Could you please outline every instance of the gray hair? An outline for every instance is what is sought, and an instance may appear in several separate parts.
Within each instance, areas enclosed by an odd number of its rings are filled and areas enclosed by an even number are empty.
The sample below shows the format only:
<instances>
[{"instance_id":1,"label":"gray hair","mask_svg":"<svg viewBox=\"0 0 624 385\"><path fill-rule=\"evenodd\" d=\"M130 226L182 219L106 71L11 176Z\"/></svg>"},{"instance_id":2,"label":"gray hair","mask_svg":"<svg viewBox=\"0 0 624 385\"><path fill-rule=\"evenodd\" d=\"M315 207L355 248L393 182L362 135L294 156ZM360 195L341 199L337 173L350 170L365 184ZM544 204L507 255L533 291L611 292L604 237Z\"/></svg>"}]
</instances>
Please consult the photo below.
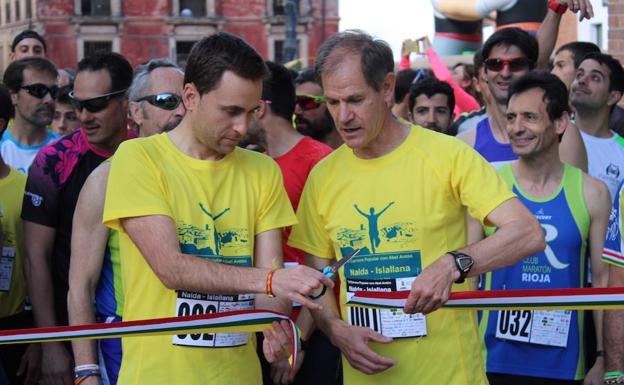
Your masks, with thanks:
<instances>
[{"instance_id":1,"label":"gray hair","mask_svg":"<svg viewBox=\"0 0 624 385\"><path fill-rule=\"evenodd\" d=\"M392 50L386 41L375 39L372 36L361 30L347 30L335 34L322 44L316 58L315 70L316 76L322 87L322 74L334 71L344 57L343 53L360 54L361 71L368 85L375 90L379 91L388 73L394 72L394 62ZM332 55L337 50L341 50L340 54Z\"/></svg>"},{"instance_id":2,"label":"gray hair","mask_svg":"<svg viewBox=\"0 0 624 385\"><path fill-rule=\"evenodd\" d=\"M146 96L151 88L151 80L149 76L152 71L158 68L171 68L179 70L183 75L184 71L181 68L169 60L167 59L151 59L148 63L138 66L136 70L131 84L128 90L128 97L129 101L136 101L142 97Z\"/></svg>"}]
</instances>

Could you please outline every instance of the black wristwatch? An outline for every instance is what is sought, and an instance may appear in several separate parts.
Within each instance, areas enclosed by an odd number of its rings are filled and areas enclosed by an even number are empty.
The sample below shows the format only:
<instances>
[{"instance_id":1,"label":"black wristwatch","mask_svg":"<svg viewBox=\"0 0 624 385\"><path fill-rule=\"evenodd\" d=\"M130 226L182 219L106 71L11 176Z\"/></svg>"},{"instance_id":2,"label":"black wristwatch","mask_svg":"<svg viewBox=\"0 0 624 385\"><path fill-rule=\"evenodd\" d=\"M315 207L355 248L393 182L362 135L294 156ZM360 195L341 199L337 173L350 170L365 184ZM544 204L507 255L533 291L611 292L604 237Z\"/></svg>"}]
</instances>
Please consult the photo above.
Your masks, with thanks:
<instances>
[{"instance_id":1,"label":"black wristwatch","mask_svg":"<svg viewBox=\"0 0 624 385\"><path fill-rule=\"evenodd\" d=\"M460 273L460 277L454 283L463 283L471 269L474 264L474 261L472 257L466 254L462 253L458 251L449 251L448 254L451 254L454 258L456 266Z\"/></svg>"}]
</instances>

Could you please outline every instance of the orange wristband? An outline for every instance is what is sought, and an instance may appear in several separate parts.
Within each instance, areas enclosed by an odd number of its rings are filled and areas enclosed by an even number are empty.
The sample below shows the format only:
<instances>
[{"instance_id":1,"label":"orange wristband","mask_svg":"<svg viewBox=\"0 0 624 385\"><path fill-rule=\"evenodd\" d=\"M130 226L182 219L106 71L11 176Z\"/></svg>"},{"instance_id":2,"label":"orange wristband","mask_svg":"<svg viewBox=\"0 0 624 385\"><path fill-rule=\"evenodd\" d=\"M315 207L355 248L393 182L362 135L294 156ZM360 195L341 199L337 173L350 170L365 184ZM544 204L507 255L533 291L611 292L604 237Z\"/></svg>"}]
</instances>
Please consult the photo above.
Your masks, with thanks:
<instances>
[{"instance_id":1,"label":"orange wristband","mask_svg":"<svg viewBox=\"0 0 624 385\"><path fill-rule=\"evenodd\" d=\"M273 298L276 296L273 294L272 287L272 281L275 270L271 270L268 274L266 278L266 288L265 286L266 293L269 297Z\"/></svg>"}]
</instances>

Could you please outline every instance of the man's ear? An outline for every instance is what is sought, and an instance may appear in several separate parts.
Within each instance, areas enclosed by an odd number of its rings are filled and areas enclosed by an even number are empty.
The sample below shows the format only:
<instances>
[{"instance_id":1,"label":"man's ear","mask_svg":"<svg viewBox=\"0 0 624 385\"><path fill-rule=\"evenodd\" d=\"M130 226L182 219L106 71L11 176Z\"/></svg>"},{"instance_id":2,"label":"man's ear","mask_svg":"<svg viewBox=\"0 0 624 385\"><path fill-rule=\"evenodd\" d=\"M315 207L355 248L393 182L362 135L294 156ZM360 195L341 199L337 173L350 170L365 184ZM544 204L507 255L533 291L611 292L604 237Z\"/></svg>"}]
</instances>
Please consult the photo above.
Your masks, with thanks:
<instances>
[{"instance_id":1,"label":"man's ear","mask_svg":"<svg viewBox=\"0 0 624 385\"><path fill-rule=\"evenodd\" d=\"M564 111L561 117L557 119L555 119L554 123L553 121L556 134L561 135L564 133L568 126L570 121L570 117L568 112Z\"/></svg>"},{"instance_id":2,"label":"man's ear","mask_svg":"<svg viewBox=\"0 0 624 385\"><path fill-rule=\"evenodd\" d=\"M182 95L182 100L186 109L189 111L193 111L197 109L201 98L201 95L199 91L193 83L186 83L183 88Z\"/></svg>"},{"instance_id":3,"label":"man's ear","mask_svg":"<svg viewBox=\"0 0 624 385\"><path fill-rule=\"evenodd\" d=\"M143 123L143 112L141 107L141 103L139 102L130 101L129 104L129 113L131 120L135 122L140 127Z\"/></svg>"},{"instance_id":4,"label":"man's ear","mask_svg":"<svg viewBox=\"0 0 624 385\"><path fill-rule=\"evenodd\" d=\"M388 103L392 103L394 99L394 93L396 78L395 72L389 72L386 76L381 86L381 93L383 94L384 100Z\"/></svg>"},{"instance_id":5,"label":"man's ear","mask_svg":"<svg viewBox=\"0 0 624 385\"><path fill-rule=\"evenodd\" d=\"M607 103L610 106L614 105L618 103L622 97L622 93L621 91L617 91L613 90L615 91L610 91L609 96Z\"/></svg>"}]
</instances>

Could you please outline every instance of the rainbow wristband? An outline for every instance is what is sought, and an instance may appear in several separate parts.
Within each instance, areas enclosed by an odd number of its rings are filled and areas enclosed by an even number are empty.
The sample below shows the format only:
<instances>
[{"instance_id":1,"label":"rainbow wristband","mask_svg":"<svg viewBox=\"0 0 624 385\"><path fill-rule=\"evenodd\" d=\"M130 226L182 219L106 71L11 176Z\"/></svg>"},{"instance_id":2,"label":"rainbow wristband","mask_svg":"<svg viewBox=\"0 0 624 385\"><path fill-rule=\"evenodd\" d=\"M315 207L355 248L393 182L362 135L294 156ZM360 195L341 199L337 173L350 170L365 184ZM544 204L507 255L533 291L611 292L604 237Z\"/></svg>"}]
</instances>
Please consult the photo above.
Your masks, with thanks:
<instances>
[{"instance_id":1,"label":"rainbow wristband","mask_svg":"<svg viewBox=\"0 0 624 385\"><path fill-rule=\"evenodd\" d=\"M624 372L614 371L612 372L605 372L604 377L604 384L624 384Z\"/></svg>"}]
</instances>

